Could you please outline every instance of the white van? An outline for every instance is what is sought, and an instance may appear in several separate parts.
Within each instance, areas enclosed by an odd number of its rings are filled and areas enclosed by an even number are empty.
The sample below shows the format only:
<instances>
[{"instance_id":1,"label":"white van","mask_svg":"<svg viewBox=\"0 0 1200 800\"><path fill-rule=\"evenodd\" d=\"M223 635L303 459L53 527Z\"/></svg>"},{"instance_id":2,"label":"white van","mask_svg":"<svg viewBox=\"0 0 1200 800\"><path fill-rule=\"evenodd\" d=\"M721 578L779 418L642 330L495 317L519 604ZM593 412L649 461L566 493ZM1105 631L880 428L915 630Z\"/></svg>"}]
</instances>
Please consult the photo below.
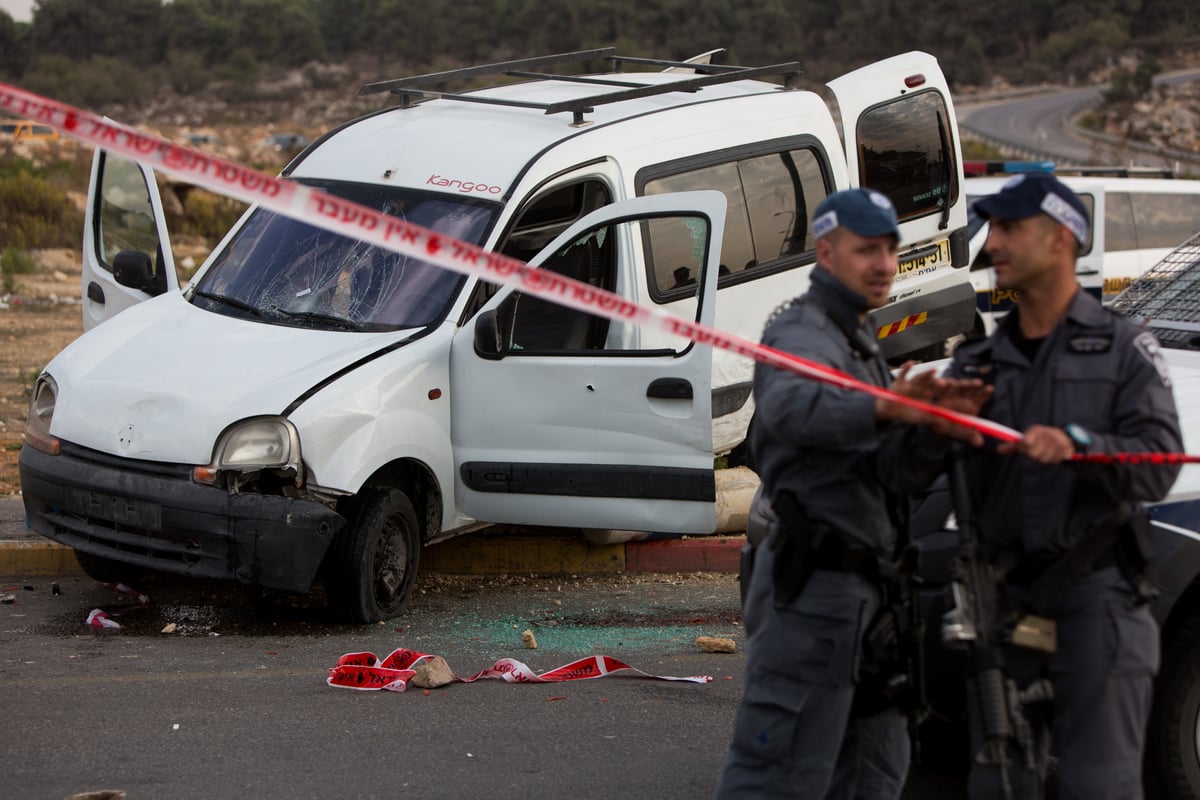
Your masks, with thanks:
<instances>
[{"instance_id":1,"label":"white van","mask_svg":"<svg viewBox=\"0 0 1200 800\"><path fill-rule=\"evenodd\" d=\"M75 548L85 569L107 577L136 566L304 592L321 576L332 601L359 622L389 618L404 609L423 544L492 523L691 533L714 531L714 459L744 442L752 410L750 361L661 333L597 318L361 243L260 208L249 209L180 292L153 172L135 162L96 153L84 237L84 334L51 362L35 385L20 466L25 507L34 530ZM884 351L894 357L936 348L971 325L975 301L967 276L967 219L955 115L945 80L933 56L912 52L871 65L832 82L844 130L819 95L789 87L798 65L752 68L621 58L605 49L370 84L361 91L391 91L400 104L341 125L311 144L284 171L290 178L436 230L757 341L769 312L806 288L815 255L810 212L831 191L864 184L889 194L899 211L904 245L894 299L876 315ZM660 70L532 79L462 94L442 91L445 80L491 73L541 73L554 62L643 63Z\"/></svg>"},{"instance_id":2,"label":"white van","mask_svg":"<svg viewBox=\"0 0 1200 800\"><path fill-rule=\"evenodd\" d=\"M1200 229L1200 181L1158 177L1129 177L1124 170L1111 170L1122 174L1102 175L1106 168L1056 168L1052 162L998 162L994 168L1007 174L970 177L971 164L964 182L969 204L998 191L1013 174L1032 170L1054 172L1060 180L1078 194L1092 216L1091 238L1080 251L1076 270L1082 288L1107 303L1123 291L1130 283ZM987 223L969 210L971 281L976 291L978 314L976 332L991 332L997 319L1013 306L1013 293L995 288L990 260L983 250L988 231Z\"/></svg>"}]
</instances>

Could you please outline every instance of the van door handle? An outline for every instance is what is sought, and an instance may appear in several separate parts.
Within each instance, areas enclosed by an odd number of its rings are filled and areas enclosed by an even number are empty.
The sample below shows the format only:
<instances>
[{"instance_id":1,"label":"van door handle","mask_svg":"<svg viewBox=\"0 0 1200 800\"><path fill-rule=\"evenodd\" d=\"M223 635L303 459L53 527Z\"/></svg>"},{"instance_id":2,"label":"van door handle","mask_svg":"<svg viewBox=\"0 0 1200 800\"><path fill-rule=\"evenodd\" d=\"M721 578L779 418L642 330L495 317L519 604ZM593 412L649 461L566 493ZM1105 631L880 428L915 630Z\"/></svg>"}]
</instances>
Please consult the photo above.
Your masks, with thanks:
<instances>
[{"instance_id":1,"label":"van door handle","mask_svg":"<svg viewBox=\"0 0 1200 800\"><path fill-rule=\"evenodd\" d=\"M89 283L87 290L87 298L102 305L106 303L103 288L97 282L93 281Z\"/></svg>"},{"instance_id":2,"label":"van door handle","mask_svg":"<svg viewBox=\"0 0 1200 800\"><path fill-rule=\"evenodd\" d=\"M649 386L646 394L647 398L668 399L693 399L693 389L691 384L687 379L673 378L657 378Z\"/></svg>"}]
</instances>

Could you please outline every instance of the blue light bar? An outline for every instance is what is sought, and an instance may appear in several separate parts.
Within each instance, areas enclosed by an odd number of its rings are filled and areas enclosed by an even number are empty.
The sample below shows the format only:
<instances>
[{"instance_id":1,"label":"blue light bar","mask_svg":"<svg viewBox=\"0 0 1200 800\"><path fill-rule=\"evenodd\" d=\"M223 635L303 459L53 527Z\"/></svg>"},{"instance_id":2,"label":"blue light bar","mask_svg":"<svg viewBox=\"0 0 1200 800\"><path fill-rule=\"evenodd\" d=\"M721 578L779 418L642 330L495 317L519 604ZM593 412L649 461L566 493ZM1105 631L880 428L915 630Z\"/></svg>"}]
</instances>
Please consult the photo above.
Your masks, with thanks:
<instances>
[{"instance_id":1,"label":"blue light bar","mask_svg":"<svg viewBox=\"0 0 1200 800\"><path fill-rule=\"evenodd\" d=\"M977 176L1003 174L1036 173L1053 173L1055 169L1054 162L1046 160L1042 161L964 161L964 175L968 177Z\"/></svg>"}]
</instances>

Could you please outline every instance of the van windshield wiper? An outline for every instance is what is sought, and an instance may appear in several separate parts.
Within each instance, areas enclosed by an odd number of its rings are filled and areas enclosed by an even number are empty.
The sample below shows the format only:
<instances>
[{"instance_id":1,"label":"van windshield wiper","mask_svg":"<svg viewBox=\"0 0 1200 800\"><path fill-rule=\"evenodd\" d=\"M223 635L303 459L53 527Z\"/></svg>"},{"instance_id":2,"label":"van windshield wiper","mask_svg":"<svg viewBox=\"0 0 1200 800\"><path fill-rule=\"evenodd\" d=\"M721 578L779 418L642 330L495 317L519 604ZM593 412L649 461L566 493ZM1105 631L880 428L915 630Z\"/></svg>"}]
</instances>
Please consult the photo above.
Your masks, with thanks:
<instances>
[{"instance_id":1,"label":"van windshield wiper","mask_svg":"<svg viewBox=\"0 0 1200 800\"><path fill-rule=\"evenodd\" d=\"M276 307L271 310L290 319L294 319L309 322L323 323L343 330L356 331L360 332L371 331L388 330L387 326L382 326L375 324L360 323L339 316L315 312L295 312Z\"/></svg>"},{"instance_id":2,"label":"van windshield wiper","mask_svg":"<svg viewBox=\"0 0 1200 800\"><path fill-rule=\"evenodd\" d=\"M213 293L200 290L196 290L192 296L197 296L247 312L261 319L263 315L261 310L254 306L236 298L230 296Z\"/></svg>"}]
</instances>

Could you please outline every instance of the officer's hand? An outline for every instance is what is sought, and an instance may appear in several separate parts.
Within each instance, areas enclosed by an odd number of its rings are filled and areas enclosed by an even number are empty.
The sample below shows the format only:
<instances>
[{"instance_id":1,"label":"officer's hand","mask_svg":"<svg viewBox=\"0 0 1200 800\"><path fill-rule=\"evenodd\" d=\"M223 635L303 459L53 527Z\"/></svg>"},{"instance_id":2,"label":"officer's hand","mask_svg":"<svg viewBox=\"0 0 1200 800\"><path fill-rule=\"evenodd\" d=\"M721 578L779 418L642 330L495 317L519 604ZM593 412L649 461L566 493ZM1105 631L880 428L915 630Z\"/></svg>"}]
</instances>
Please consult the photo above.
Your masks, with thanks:
<instances>
[{"instance_id":1,"label":"officer's hand","mask_svg":"<svg viewBox=\"0 0 1200 800\"><path fill-rule=\"evenodd\" d=\"M936 406L968 416L977 416L992 396L995 387L984 384L980 379L943 379L941 389L931 402ZM939 417L934 417L929 426L938 434L963 441L975 446L982 446L984 442L983 434L979 430Z\"/></svg>"},{"instance_id":2,"label":"officer's hand","mask_svg":"<svg viewBox=\"0 0 1200 800\"><path fill-rule=\"evenodd\" d=\"M1075 455L1075 445L1061 427L1041 425L1032 425L1024 433L1020 441L1004 443L998 446L997 452L1003 454L1020 454L1039 462L1049 464L1070 460Z\"/></svg>"},{"instance_id":3,"label":"officer's hand","mask_svg":"<svg viewBox=\"0 0 1200 800\"><path fill-rule=\"evenodd\" d=\"M955 379L938 377L932 369L910 377L911 370L916 362L909 361L900 368L891 389L895 393L966 415L976 415L991 396L993 388L976 379ZM877 397L876 404L876 417L881 420L894 420L916 425L927 425L941 435L965 441L975 446L983 445L983 435L978 431L928 412Z\"/></svg>"},{"instance_id":4,"label":"officer's hand","mask_svg":"<svg viewBox=\"0 0 1200 800\"><path fill-rule=\"evenodd\" d=\"M926 370L914 376L910 372L917 362L909 360L900 367L892 384L889 388L891 392L929 404L940 389L943 381L933 370ZM883 398L875 398L875 417L882 421L896 420L912 424L927 424L932 415L903 404Z\"/></svg>"}]
</instances>

